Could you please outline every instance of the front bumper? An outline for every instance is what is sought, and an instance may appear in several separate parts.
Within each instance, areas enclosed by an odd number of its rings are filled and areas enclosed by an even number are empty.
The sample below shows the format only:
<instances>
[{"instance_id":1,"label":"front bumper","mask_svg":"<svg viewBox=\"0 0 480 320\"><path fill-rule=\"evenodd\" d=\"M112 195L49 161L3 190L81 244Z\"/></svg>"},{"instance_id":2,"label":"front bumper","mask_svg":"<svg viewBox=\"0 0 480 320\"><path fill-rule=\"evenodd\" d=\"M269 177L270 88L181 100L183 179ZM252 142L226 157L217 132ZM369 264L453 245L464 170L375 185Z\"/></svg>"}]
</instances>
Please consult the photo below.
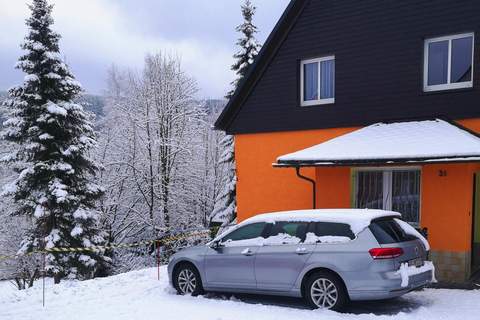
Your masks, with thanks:
<instances>
[{"instance_id":1,"label":"front bumper","mask_svg":"<svg viewBox=\"0 0 480 320\"><path fill-rule=\"evenodd\" d=\"M176 262L171 259L167 267L169 283L172 287L173 285L173 268L175 263Z\"/></svg>"}]
</instances>

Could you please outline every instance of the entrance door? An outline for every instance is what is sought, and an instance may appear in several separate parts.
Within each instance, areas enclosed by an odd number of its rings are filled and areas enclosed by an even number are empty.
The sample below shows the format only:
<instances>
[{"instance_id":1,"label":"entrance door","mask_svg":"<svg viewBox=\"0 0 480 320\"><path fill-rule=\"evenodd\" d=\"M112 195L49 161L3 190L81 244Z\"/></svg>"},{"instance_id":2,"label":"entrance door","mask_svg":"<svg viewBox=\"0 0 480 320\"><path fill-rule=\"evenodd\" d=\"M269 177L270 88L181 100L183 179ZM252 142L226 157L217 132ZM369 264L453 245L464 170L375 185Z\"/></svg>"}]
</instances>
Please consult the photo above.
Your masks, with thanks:
<instances>
[{"instance_id":1,"label":"entrance door","mask_svg":"<svg viewBox=\"0 0 480 320\"><path fill-rule=\"evenodd\" d=\"M474 208L472 216L473 220L472 233L472 274L480 270L480 172L475 173L474 196Z\"/></svg>"}]
</instances>

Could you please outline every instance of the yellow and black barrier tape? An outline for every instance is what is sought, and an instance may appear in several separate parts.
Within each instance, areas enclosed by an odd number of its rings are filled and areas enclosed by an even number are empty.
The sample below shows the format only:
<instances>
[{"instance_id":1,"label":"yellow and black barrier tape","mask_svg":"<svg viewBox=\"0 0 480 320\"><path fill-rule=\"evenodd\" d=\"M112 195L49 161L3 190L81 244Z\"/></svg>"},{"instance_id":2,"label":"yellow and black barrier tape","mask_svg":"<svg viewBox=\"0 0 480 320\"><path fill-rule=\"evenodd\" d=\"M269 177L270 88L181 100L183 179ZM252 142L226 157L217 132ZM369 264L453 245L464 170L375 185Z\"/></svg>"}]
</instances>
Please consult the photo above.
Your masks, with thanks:
<instances>
[{"instance_id":1,"label":"yellow and black barrier tape","mask_svg":"<svg viewBox=\"0 0 480 320\"><path fill-rule=\"evenodd\" d=\"M198 236L206 235L210 233L209 229L204 231L199 231L186 233L155 240L142 241L133 243L128 243L112 244L103 246L81 247L72 248L66 247L56 247L40 250L35 250L22 255L9 256L5 255L0 255L0 261L5 260L10 260L35 254L61 253L80 252L96 252L104 250L120 249L138 247L146 245L151 245L155 244L160 245L164 245L175 241L189 239Z\"/></svg>"}]
</instances>

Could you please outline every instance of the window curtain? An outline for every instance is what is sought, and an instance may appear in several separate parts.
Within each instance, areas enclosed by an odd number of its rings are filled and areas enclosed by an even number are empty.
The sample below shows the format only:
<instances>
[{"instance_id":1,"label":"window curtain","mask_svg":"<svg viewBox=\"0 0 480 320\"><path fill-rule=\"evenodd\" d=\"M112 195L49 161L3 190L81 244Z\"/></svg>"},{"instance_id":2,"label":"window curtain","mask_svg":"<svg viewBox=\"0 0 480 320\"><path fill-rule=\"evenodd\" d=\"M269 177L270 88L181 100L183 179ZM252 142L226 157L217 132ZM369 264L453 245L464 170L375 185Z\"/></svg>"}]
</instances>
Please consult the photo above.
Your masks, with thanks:
<instances>
[{"instance_id":1,"label":"window curtain","mask_svg":"<svg viewBox=\"0 0 480 320\"><path fill-rule=\"evenodd\" d=\"M453 40L452 43L451 71L451 82L454 83L469 81L471 81L472 75L472 51L473 41L472 37L462 38Z\"/></svg>"},{"instance_id":2,"label":"window curtain","mask_svg":"<svg viewBox=\"0 0 480 320\"><path fill-rule=\"evenodd\" d=\"M320 94L321 99L327 99L334 98L335 84L335 60L330 60L326 61L321 61L321 82L320 80L321 87Z\"/></svg>"},{"instance_id":3,"label":"window curtain","mask_svg":"<svg viewBox=\"0 0 480 320\"><path fill-rule=\"evenodd\" d=\"M421 175L419 170L396 170L390 171L360 171L356 172L355 207L360 208L378 209L393 210L401 213L405 221L415 225L419 225L420 213L420 185Z\"/></svg>"},{"instance_id":4,"label":"window curtain","mask_svg":"<svg viewBox=\"0 0 480 320\"><path fill-rule=\"evenodd\" d=\"M429 44L428 55L428 85L435 85L444 84L448 83L447 77L448 73L448 55L449 41L440 41L438 42L434 42Z\"/></svg>"},{"instance_id":5,"label":"window curtain","mask_svg":"<svg viewBox=\"0 0 480 320\"><path fill-rule=\"evenodd\" d=\"M318 99L318 63L310 63L304 65L304 101L310 101Z\"/></svg>"},{"instance_id":6,"label":"window curtain","mask_svg":"<svg viewBox=\"0 0 480 320\"><path fill-rule=\"evenodd\" d=\"M419 224L420 200L420 171L393 171L392 190L392 210L395 211L400 212L405 221L416 224Z\"/></svg>"},{"instance_id":7,"label":"window curtain","mask_svg":"<svg viewBox=\"0 0 480 320\"><path fill-rule=\"evenodd\" d=\"M355 203L357 208L361 208L363 209L367 208L372 209L383 209L383 189L383 171L361 171L357 172L357 176L356 199Z\"/></svg>"}]
</instances>

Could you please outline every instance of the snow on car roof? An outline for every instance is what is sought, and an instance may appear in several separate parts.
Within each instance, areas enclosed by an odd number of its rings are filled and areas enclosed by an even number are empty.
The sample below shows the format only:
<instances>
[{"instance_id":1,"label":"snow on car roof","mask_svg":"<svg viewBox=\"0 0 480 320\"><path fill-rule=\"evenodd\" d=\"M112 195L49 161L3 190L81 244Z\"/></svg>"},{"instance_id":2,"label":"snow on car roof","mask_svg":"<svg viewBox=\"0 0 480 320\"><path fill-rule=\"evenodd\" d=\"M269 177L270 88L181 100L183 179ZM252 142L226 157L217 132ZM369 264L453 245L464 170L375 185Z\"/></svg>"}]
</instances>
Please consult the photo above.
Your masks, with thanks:
<instances>
[{"instance_id":1,"label":"snow on car roof","mask_svg":"<svg viewBox=\"0 0 480 320\"><path fill-rule=\"evenodd\" d=\"M257 222L263 222L274 223L280 221L290 221L327 222L344 223L350 225L352 232L356 235L368 227L372 220L384 217L401 217L400 213L391 211L368 209L313 209L311 210L300 210L271 213L257 215L242 222L239 226Z\"/></svg>"}]
</instances>

